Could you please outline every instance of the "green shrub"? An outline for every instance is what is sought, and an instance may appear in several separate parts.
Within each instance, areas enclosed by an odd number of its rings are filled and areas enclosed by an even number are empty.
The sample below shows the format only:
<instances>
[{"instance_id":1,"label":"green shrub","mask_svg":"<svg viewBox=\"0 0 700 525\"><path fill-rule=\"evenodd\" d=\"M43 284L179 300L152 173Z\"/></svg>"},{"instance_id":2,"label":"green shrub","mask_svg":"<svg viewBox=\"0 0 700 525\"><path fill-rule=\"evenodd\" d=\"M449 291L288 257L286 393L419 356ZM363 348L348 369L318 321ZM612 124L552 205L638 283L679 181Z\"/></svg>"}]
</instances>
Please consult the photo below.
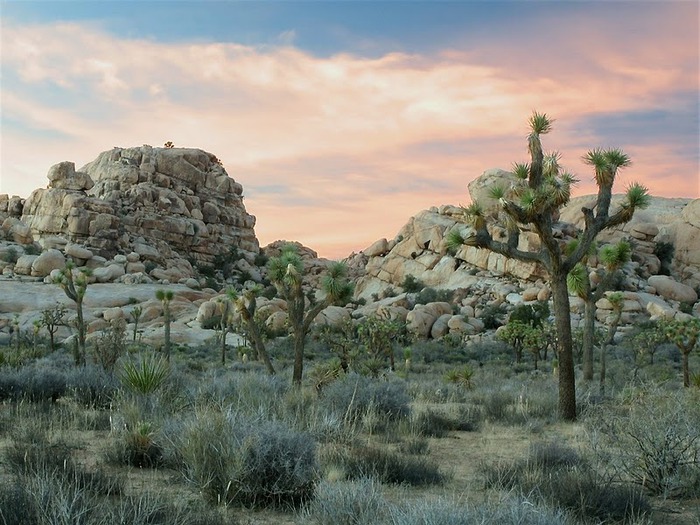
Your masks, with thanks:
<instances>
[{"instance_id":1,"label":"green shrub","mask_svg":"<svg viewBox=\"0 0 700 525\"><path fill-rule=\"evenodd\" d=\"M648 514L651 509L649 502L638 488L626 484L614 483L602 477L574 450L557 442L534 443L526 460L488 464L481 465L481 471L486 487L502 489L510 493L514 491L528 497L534 496L543 504L565 509L583 520L607 521L627 521L640 519Z\"/></svg>"},{"instance_id":2,"label":"green shrub","mask_svg":"<svg viewBox=\"0 0 700 525\"><path fill-rule=\"evenodd\" d=\"M493 525L565 525L573 523L563 511L535 505L527 499L510 496L495 503L487 503L476 505L471 505L443 498L433 499L424 499L408 501L404 504L391 506L391 514L389 523L393 525L466 525L470 524Z\"/></svg>"},{"instance_id":3,"label":"green shrub","mask_svg":"<svg viewBox=\"0 0 700 525\"><path fill-rule=\"evenodd\" d=\"M304 517L308 520L318 525L372 525L382 522L387 510L386 503L381 492L381 488L377 482L369 478L361 478L356 480L332 482L324 481L319 483L313 499L305 510Z\"/></svg>"},{"instance_id":4,"label":"green shrub","mask_svg":"<svg viewBox=\"0 0 700 525\"><path fill-rule=\"evenodd\" d=\"M323 408L349 423L358 421L370 409L382 418L389 421L401 419L407 417L410 412L409 404L411 400L407 393L403 382L381 381L352 373L343 376L325 388L319 402Z\"/></svg>"},{"instance_id":5,"label":"green shrub","mask_svg":"<svg viewBox=\"0 0 700 525\"><path fill-rule=\"evenodd\" d=\"M481 319L484 324L484 328L488 330L495 329L503 325L506 313L503 305L499 305L495 306L489 306L483 309L481 316Z\"/></svg>"},{"instance_id":6,"label":"green shrub","mask_svg":"<svg viewBox=\"0 0 700 525\"><path fill-rule=\"evenodd\" d=\"M438 290L428 287L421 290L416 297L415 302L417 304L426 304L436 302L452 302L454 294L454 290L448 290L444 289Z\"/></svg>"},{"instance_id":7,"label":"green shrub","mask_svg":"<svg viewBox=\"0 0 700 525\"><path fill-rule=\"evenodd\" d=\"M128 359L123 362L119 375L120 380L124 386L133 392L146 395L154 392L163 386L170 374L170 365L162 358L149 353L144 353L137 357Z\"/></svg>"},{"instance_id":8,"label":"green shrub","mask_svg":"<svg viewBox=\"0 0 700 525\"><path fill-rule=\"evenodd\" d=\"M406 456L390 451L372 446L354 446L347 448L338 448L327 452L322 460L324 464L343 473L346 479L374 478L384 483L418 486L441 484L446 480L446 476L439 470L435 463L421 457Z\"/></svg>"},{"instance_id":9,"label":"green shrub","mask_svg":"<svg viewBox=\"0 0 700 525\"><path fill-rule=\"evenodd\" d=\"M417 293L421 291L425 287L424 283L411 274L407 274L403 281L400 285L404 292L409 293Z\"/></svg>"},{"instance_id":10,"label":"green shrub","mask_svg":"<svg viewBox=\"0 0 700 525\"><path fill-rule=\"evenodd\" d=\"M42 247L37 244L34 243L24 246L24 253L27 255L40 255L42 252Z\"/></svg>"},{"instance_id":11,"label":"green shrub","mask_svg":"<svg viewBox=\"0 0 700 525\"><path fill-rule=\"evenodd\" d=\"M619 410L611 409L597 412L586 421L597 460L609 472L624 481L631 482L645 488L653 494L667 496L698 496L686 493L693 487L697 490L697 473L700 468L700 405L696 392L685 389L677 392L667 392L656 389L646 389L633 393L626 405Z\"/></svg>"},{"instance_id":12,"label":"green shrub","mask_svg":"<svg viewBox=\"0 0 700 525\"><path fill-rule=\"evenodd\" d=\"M162 464L163 456L162 449L155 439L156 434L154 426L147 422L141 421L134 425L133 428L124 430L118 434L111 448L107 450L106 457L109 462L119 465L127 465L139 468L155 468Z\"/></svg>"},{"instance_id":13,"label":"green shrub","mask_svg":"<svg viewBox=\"0 0 700 525\"><path fill-rule=\"evenodd\" d=\"M177 467L188 481L192 483L208 497L209 501L258 507L269 505L297 505L306 501L312 496L318 472L315 443L308 434L293 431L281 423L254 420L231 412L227 413L205 412L183 423L178 435L171 437L174 450L169 456L178 460Z\"/></svg>"},{"instance_id":14,"label":"green shrub","mask_svg":"<svg viewBox=\"0 0 700 525\"><path fill-rule=\"evenodd\" d=\"M5 263L14 264L18 261L19 257L19 253L15 247L11 246L6 250L4 251L2 259Z\"/></svg>"}]
</instances>

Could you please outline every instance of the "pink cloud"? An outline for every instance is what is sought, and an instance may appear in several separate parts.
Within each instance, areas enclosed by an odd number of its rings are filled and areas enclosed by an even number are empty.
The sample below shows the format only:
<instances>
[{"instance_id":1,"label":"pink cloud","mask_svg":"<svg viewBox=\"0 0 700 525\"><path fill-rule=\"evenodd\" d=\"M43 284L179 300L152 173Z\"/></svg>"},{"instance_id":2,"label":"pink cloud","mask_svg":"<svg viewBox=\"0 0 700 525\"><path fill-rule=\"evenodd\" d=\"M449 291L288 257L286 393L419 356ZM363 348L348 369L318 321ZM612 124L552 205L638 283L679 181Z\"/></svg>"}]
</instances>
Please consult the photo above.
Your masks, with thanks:
<instances>
[{"instance_id":1,"label":"pink cloud","mask_svg":"<svg viewBox=\"0 0 700 525\"><path fill-rule=\"evenodd\" d=\"M644 34L623 34L584 16L576 27L551 25L549 38L537 52L559 46L542 61L525 46L515 46L505 38L492 40L485 49L449 50L431 56L391 53L373 59L345 54L319 58L292 47L287 37L278 48L261 48L225 43L167 43L117 38L87 25L7 26L2 33L2 66L16 72L23 85L2 91L3 115L23 124L24 130L3 126L0 191L25 195L43 185L49 165L71 159L80 167L111 146L160 145L169 139L177 145L199 147L219 155L230 174L252 192L245 205L258 217L257 233L264 244L278 238L299 239L325 255L340 256L365 247L379 237L392 237L410 216L431 205L468 202L467 183L486 169L526 159L526 119L535 107L558 118L555 131L544 139L547 148L562 150L565 164L582 179L578 193L593 191L588 168L579 161L585 150L602 142L594 129L581 126L590 115L647 110L666 103L672 93L697 90L697 47L686 43L697 23L680 14L660 20L638 20L640 27L655 27L660 36L652 40ZM655 194L698 196L697 165L674 154L673 144L663 140L653 147L619 144L631 154L636 164L623 175L647 183ZM55 86L60 103L49 102L35 90ZM464 144L465 154L447 151L450 144ZM265 194L264 186L278 186L282 194Z\"/></svg>"}]
</instances>

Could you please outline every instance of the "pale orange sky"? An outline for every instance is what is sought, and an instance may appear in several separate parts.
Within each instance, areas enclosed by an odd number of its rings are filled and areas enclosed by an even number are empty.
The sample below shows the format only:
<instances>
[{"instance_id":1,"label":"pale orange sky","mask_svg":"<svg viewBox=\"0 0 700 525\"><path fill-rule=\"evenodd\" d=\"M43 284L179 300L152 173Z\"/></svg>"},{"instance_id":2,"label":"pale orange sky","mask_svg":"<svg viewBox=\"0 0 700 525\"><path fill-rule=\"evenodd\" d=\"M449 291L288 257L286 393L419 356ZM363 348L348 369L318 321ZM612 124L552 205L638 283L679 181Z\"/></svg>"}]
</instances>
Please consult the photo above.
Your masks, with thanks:
<instances>
[{"instance_id":1,"label":"pale orange sky","mask_svg":"<svg viewBox=\"0 0 700 525\"><path fill-rule=\"evenodd\" d=\"M594 192L590 171L579 158L596 145L622 147L634 160L618 181L619 192L632 180L646 184L654 195L700 197L698 156L698 3L694 2L649 2L624 12L584 3L559 9L550 3L535 4L541 11L526 22L505 13L492 28L480 26L463 33L455 22L452 37L421 47L420 34L404 41L397 29L387 43L371 32L354 37L361 45L323 49L305 43L303 25L277 33L264 43L228 38L166 38L162 35L122 34L101 19L43 20L20 13L2 19L0 62L2 66L0 192L27 196L35 188L44 187L49 166L68 159L80 167L114 146L161 145L170 139L177 146L202 148L219 156L231 177L243 184L247 211L257 216L256 232L262 246L277 239L298 240L330 258L342 258L382 237L392 238L414 213L434 205L468 203L467 184L485 170L526 160L526 121L534 108L557 118L552 135L544 137L545 149L562 151L564 164L582 180L576 194Z\"/></svg>"}]
</instances>

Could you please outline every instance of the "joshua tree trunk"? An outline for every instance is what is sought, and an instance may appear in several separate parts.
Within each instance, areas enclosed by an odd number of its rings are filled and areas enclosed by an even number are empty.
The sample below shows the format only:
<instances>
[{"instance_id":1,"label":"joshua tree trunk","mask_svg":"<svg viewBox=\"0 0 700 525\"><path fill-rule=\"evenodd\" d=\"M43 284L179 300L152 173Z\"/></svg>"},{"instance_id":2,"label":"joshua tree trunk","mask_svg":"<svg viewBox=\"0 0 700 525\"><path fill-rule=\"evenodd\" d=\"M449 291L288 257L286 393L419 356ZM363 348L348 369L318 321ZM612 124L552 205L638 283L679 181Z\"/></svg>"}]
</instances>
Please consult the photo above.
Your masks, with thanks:
<instances>
[{"instance_id":1,"label":"joshua tree trunk","mask_svg":"<svg viewBox=\"0 0 700 525\"><path fill-rule=\"evenodd\" d=\"M593 354L595 326L596 305L593 298L589 297L584 300L584 322L582 348L582 361L583 377L584 381L589 381L593 380Z\"/></svg>"},{"instance_id":2,"label":"joshua tree trunk","mask_svg":"<svg viewBox=\"0 0 700 525\"><path fill-rule=\"evenodd\" d=\"M302 381L303 373L304 344L305 336L301 331L295 331L293 336L294 340L294 357L293 380L293 384L296 386L300 386Z\"/></svg>"},{"instance_id":3,"label":"joshua tree trunk","mask_svg":"<svg viewBox=\"0 0 700 525\"><path fill-rule=\"evenodd\" d=\"M570 305L566 277L566 272L561 275L552 275L551 280L553 303L557 336L557 351L559 363L559 408L560 414L565 420L574 421L576 417L576 402L574 366L572 349L573 345L570 318Z\"/></svg>"},{"instance_id":4,"label":"joshua tree trunk","mask_svg":"<svg viewBox=\"0 0 700 525\"><path fill-rule=\"evenodd\" d=\"M164 345L166 360L169 364L171 353L171 341L170 326L171 322L169 305L166 304L164 308Z\"/></svg>"},{"instance_id":5,"label":"joshua tree trunk","mask_svg":"<svg viewBox=\"0 0 700 525\"><path fill-rule=\"evenodd\" d=\"M78 348L77 365L82 366L86 364L86 353L85 349L86 333L82 303L82 298L76 301L77 320L78 340Z\"/></svg>"}]
</instances>

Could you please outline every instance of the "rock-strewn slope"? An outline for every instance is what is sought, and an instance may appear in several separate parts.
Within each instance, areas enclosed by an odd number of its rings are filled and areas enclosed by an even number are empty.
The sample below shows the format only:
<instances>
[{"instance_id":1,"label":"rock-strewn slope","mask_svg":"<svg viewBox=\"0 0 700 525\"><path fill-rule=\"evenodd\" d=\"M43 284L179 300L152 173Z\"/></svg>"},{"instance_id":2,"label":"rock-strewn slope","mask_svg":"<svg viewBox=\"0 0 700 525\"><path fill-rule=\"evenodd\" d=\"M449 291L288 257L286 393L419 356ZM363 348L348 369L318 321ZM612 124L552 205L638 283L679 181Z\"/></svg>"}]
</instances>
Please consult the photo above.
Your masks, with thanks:
<instances>
[{"instance_id":1,"label":"rock-strewn slope","mask_svg":"<svg viewBox=\"0 0 700 525\"><path fill-rule=\"evenodd\" d=\"M242 186L231 178L214 155L198 149L172 148L155 148L143 146L134 148L116 148L102 153L92 162L77 171L72 162L63 162L49 169L49 188L35 190L24 203L21 220L44 246L67 241L84 245L103 257L112 257L117 253L137 252L143 259L163 264L169 259L190 258L210 263L216 255L234 247L251 254L259 253L259 245L254 233L255 217L247 213L243 204Z\"/></svg>"}]
</instances>

